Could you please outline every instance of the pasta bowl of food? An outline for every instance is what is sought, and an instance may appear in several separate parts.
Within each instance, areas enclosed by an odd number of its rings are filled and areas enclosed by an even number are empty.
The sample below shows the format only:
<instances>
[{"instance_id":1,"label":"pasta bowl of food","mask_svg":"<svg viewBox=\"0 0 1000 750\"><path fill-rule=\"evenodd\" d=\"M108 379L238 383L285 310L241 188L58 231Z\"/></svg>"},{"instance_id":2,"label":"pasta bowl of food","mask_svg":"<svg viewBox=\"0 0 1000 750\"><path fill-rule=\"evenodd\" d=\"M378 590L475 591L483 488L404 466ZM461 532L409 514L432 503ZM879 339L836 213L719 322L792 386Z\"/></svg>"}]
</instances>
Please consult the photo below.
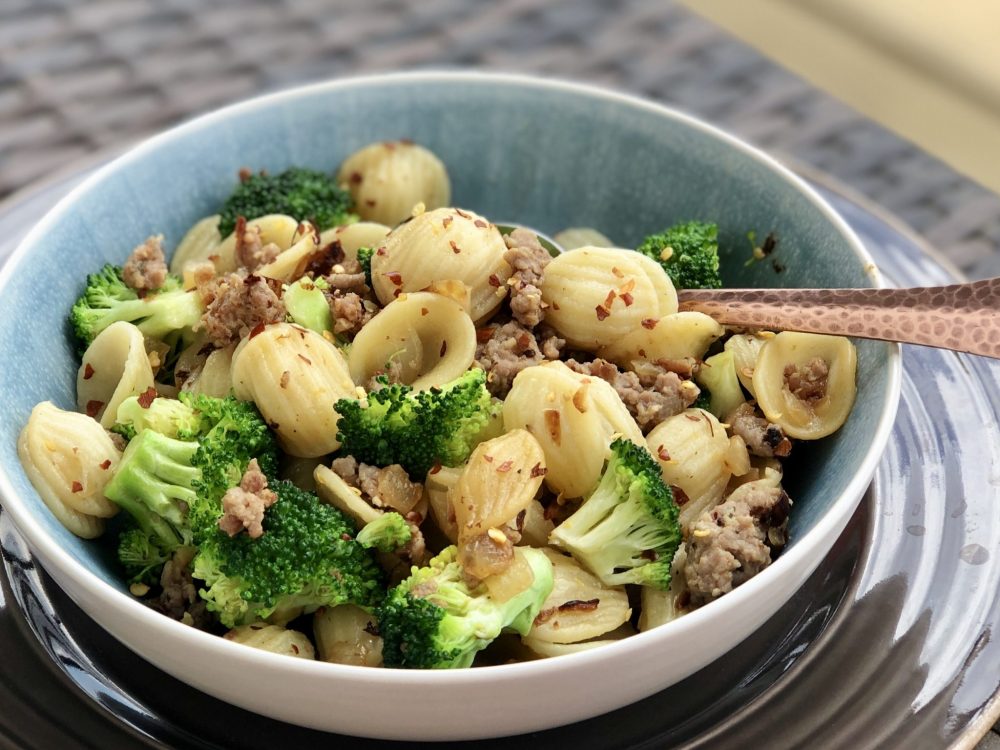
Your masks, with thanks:
<instances>
[{"instance_id":1,"label":"pasta bowl of food","mask_svg":"<svg viewBox=\"0 0 1000 750\"><path fill-rule=\"evenodd\" d=\"M880 284L876 268L847 226L807 185L768 157L709 125L649 102L579 85L504 75L423 72L344 80L279 93L223 109L155 137L94 173L35 226L2 273L0 475L2 502L51 576L102 627L162 670L208 693L266 716L320 729L383 738L442 740L515 734L580 720L638 700L721 658L779 608L828 552L860 500L888 438L899 394L899 352L894 344L762 331L728 330L704 315L677 311L677 289L720 286L864 287ZM552 235L562 252L554 255L536 232Z\"/></svg>"}]
</instances>

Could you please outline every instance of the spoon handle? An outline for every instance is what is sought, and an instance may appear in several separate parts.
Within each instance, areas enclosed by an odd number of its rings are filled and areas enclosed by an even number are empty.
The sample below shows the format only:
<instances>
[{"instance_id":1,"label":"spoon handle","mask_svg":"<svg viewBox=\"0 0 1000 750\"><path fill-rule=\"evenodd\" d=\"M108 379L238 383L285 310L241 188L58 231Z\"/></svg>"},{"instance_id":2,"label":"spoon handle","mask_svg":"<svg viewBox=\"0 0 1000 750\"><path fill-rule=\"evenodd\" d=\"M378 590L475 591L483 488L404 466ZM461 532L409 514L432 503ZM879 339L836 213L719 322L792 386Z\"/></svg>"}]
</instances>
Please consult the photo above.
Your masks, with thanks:
<instances>
[{"instance_id":1,"label":"spoon handle","mask_svg":"<svg viewBox=\"0 0 1000 750\"><path fill-rule=\"evenodd\" d=\"M755 289L678 290L679 310L703 312L724 325L839 335L917 344L1000 358L1000 277L948 286L902 289Z\"/></svg>"}]
</instances>

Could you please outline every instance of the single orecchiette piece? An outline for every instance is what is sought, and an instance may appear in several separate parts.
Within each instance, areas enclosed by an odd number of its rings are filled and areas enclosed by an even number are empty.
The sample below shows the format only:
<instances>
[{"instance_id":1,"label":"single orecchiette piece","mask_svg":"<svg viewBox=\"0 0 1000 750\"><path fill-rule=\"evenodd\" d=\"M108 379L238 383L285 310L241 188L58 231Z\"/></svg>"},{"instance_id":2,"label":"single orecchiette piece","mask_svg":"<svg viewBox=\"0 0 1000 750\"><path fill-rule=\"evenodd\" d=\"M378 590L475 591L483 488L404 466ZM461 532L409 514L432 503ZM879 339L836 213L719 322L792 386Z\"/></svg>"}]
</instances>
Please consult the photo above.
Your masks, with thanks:
<instances>
[{"instance_id":1,"label":"single orecchiette piece","mask_svg":"<svg viewBox=\"0 0 1000 750\"><path fill-rule=\"evenodd\" d=\"M681 490L675 493L675 499L680 507L680 522L684 528L705 510L717 504L721 499L732 472L730 468L730 439L725 429L711 413L701 409L689 409L658 424L647 436L648 449L660 465L664 483Z\"/></svg>"},{"instance_id":2,"label":"single orecchiette piece","mask_svg":"<svg viewBox=\"0 0 1000 750\"><path fill-rule=\"evenodd\" d=\"M362 219L394 226L409 217L415 205L422 203L429 210L449 205L451 194L450 181L445 167L439 158L426 148L407 141L375 142L345 158L338 172L337 181L350 191L356 211Z\"/></svg>"},{"instance_id":3,"label":"single orecchiette piece","mask_svg":"<svg viewBox=\"0 0 1000 750\"><path fill-rule=\"evenodd\" d=\"M77 412L65 411L47 401L35 406L18 442L18 453L25 472L38 493L54 515L69 531L83 538L95 538L104 531L104 519L117 514L118 506L104 497L104 488L117 468L121 455L106 431L92 418Z\"/></svg>"},{"instance_id":4,"label":"single orecchiette piece","mask_svg":"<svg viewBox=\"0 0 1000 750\"><path fill-rule=\"evenodd\" d=\"M186 268L192 265L210 260L210 256L215 255L222 239L219 229L220 216L216 214L204 218L192 226L184 236L178 245L171 259L170 266L170 272L181 277Z\"/></svg>"},{"instance_id":5,"label":"single orecchiette piece","mask_svg":"<svg viewBox=\"0 0 1000 750\"><path fill-rule=\"evenodd\" d=\"M382 224L373 222L355 222L355 223L334 227L323 232L320 236L320 247L325 248L333 242L339 242L346 260L357 260L357 250L364 247L374 248L378 246L390 232L390 228Z\"/></svg>"},{"instance_id":6,"label":"single orecchiette piece","mask_svg":"<svg viewBox=\"0 0 1000 750\"><path fill-rule=\"evenodd\" d=\"M295 244L300 238L300 222L289 216L277 214L273 214L246 221L246 231L260 231L260 240L263 245L275 244L280 252L285 252ZM239 265L236 256L236 237L234 232L224 239L216 248L211 259L215 265L217 273L227 273L235 271Z\"/></svg>"},{"instance_id":7,"label":"single orecchiette piece","mask_svg":"<svg viewBox=\"0 0 1000 750\"><path fill-rule=\"evenodd\" d=\"M478 578L486 578L504 570L513 561L513 543L505 533L504 527L515 522L518 515L526 511L541 485L545 472L545 456L537 440L526 430L514 429L501 436L479 444L473 452L450 494L458 533L459 560L466 572Z\"/></svg>"},{"instance_id":8,"label":"single orecchiette piece","mask_svg":"<svg viewBox=\"0 0 1000 750\"><path fill-rule=\"evenodd\" d=\"M463 472L462 468L441 467L427 474L424 485L425 495L428 501L431 515L435 523L450 543L457 544L458 538L458 529L454 507L452 503L450 494L452 489L457 483Z\"/></svg>"},{"instance_id":9,"label":"single orecchiette piece","mask_svg":"<svg viewBox=\"0 0 1000 750\"><path fill-rule=\"evenodd\" d=\"M361 666L378 667L382 666L382 639L374 634L374 622L372 616L360 607L348 603L335 607L323 607L316 612L313 621L313 631L320 660L327 662Z\"/></svg>"},{"instance_id":10,"label":"single orecchiette piece","mask_svg":"<svg viewBox=\"0 0 1000 750\"><path fill-rule=\"evenodd\" d=\"M340 398L356 398L357 394L344 357L337 348L315 332L290 324L282 323L269 326L261 332L242 341L234 353L232 367L234 395L241 400L252 400L277 435L285 451L293 456L314 457L331 453L341 446L336 436L339 416L333 406Z\"/></svg>"},{"instance_id":11,"label":"single orecchiette piece","mask_svg":"<svg viewBox=\"0 0 1000 750\"><path fill-rule=\"evenodd\" d=\"M793 332L783 332L766 341L759 354L753 376L753 383L758 403L767 419L782 428L785 433L794 438L812 440L830 435L844 424L853 406L856 393L855 381L857 360L856 349L851 341L843 337Z\"/></svg>"},{"instance_id":12,"label":"single orecchiette piece","mask_svg":"<svg viewBox=\"0 0 1000 750\"><path fill-rule=\"evenodd\" d=\"M769 332L761 332L757 334L733 334L725 343L724 350L732 354L736 374L741 384L752 396L756 397L753 384L753 375L760 351L768 339L776 334Z\"/></svg>"},{"instance_id":13,"label":"single orecchiette piece","mask_svg":"<svg viewBox=\"0 0 1000 750\"><path fill-rule=\"evenodd\" d=\"M536 498L528 505L521 532L521 544L536 547L545 547L548 543L548 538L555 527L554 521L545 517L545 509Z\"/></svg>"},{"instance_id":14,"label":"single orecchiette piece","mask_svg":"<svg viewBox=\"0 0 1000 750\"><path fill-rule=\"evenodd\" d=\"M709 409L718 419L723 419L746 400L744 395L736 372L733 353L729 351L723 351L704 360L695 377L698 384L703 386L710 392L710 405Z\"/></svg>"},{"instance_id":15,"label":"single orecchiette piece","mask_svg":"<svg viewBox=\"0 0 1000 750\"><path fill-rule=\"evenodd\" d=\"M573 558L550 549L543 549L553 564L554 582L553 590L542 605L540 612L530 633L533 640L555 643L573 643L599 637L617 628L628 621L631 613L625 588L611 588L606 586L596 577L581 567Z\"/></svg>"},{"instance_id":16,"label":"single orecchiette piece","mask_svg":"<svg viewBox=\"0 0 1000 750\"><path fill-rule=\"evenodd\" d=\"M129 322L119 321L107 327L91 343L83 355L77 378L77 402L80 410L100 421L102 426L108 428L114 424L119 404L131 396L138 396L154 386L154 376L145 348L144 337L140 330Z\"/></svg>"},{"instance_id":17,"label":"single orecchiette piece","mask_svg":"<svg viewBox=\"0 0 1000 750\"><path fill-rule=\"evenodd\" d=\"M677 304L672 285L664 270L656 262L643 263L639 254L627 250L589 246L576 249L557 256L546 268L541 287L543 301L547 306L546 319L570 345L590 351L594 351L612 344L641 326L643 320L656 318L675 311Z\"/></svg>"},{"instance_id":18,"label":"single orecchiette piece","mask_svg":"<svg viewBox=\"0 0 1000 750\"><path fill-rule=\"evenodd\" d=\"M318 496L324 502L337 508L353 520L359 529L380 517L384 512L375 508L362 499L360 490L350 485L341 477L325 465L317 465L314 470L313 476Z\"/></svg>"},{"instance_id":19,"label":"single orecchiette piece","mask_svg":"<svg viewBox=\"0 0 1000 750\"><path fill-rule=\"evenodd\" d=\"M619 641L635 634L635 630L630 625L624 624L602 638L572 643L554 643L534 638L532 633L522 638L522 642L532 653L548 658L582 652Z\"/></svg>"},{"instance_id":20,"label":"single orecchiette piece","mask_svg":"<svg viewBox=\"0 0 1000 750\"><path fill-rule=\"evenodd\" d=\"M684 614L684 609L680 604L683 600L687 587L683 570L686 563L686 544L682 541L677 550L672 561L670 586L666 591L649 586L642 586L640 604L641 608L638 624L641 633L664 624Z\"/></svg>"},{"instance_id":21,"label":"single orecchiette piece","mask_svg":"<svg viewBox=\"0 0 1000 750\"><path fill-rule=\"evenodd\" d=\"M293 282L303 275L310 261L314 258L321 248L319 232L311 224L303 223L294 237L293 244L286 250L281 251L274 260L256 269L255 274L268 278L276 279L289 283Z\"/></svg>"},{"instance_id":22,"label":"single orecchiette piece","mask_svg":"<svg viewBox=\"0 0 1000 750\"><path fill-rule=\"evenodd\" d=\"M355 338L349 352L349 365L351 374L357 384L363 385L378 373L385 372L390 362L400 368L396 374L400 382L422 389L442 385L462 375L472 363L476 347L476 331L471 319L457 302L443 295L426 292L404 293L391 302L362 328Z\"/></svg>"},{"instance_id":23,"label":"single orecchiette piece","mask_svg":"<svg viewBox=\"0 0 1000 750\"><path fill-rule=\"evenodd\" d=\"M233 344L221 349L217 349L210 352L199 370L190 377L184 384L183 390L219 398L224 398L230 394L233 386L232 377L232 363L237 344Z\"/></svg>"},{"instance_id":24,"label":"single orecchiette piece","mask_svg":"<svg viewBox=\"0 0 1000 750\"><path fill-rule=\"evenodd\" d=\"M612 386L601 379L588 377L570 370L562 361L527 368L517 375L503 406L504 427L508 430L525 428L535 437L544 451L547 469L545 481L549 488L570 498L581 497L594 488L598 482L614 436L622 435L640 445L644 445L641 432Z\"/></svg>"},{"instance_id":25,"label":"single orecchiette piece","mask_svg":"<svg viewBox=\"0 0 1000 750\"><path fill-rule=\"evenodd\" d=\"M283 655L309 659L315 659L315 650L308 638L302 633L276 625L260 623L255 623L236 627L223 635L225 639L261 650Z\"/></svg>"},{"instance_id":26,"label":"single orecchiette piece","mask_svg":"<svg viewBox=\"0 0 1000 750\"><path fill-rule=\"evenodd\" d=\"M665 315L660 318L646 318L634 329L619 339L611 342L599 351L600 356L622 365L626 365L634 360L644 360L654 362L661 360L675 360L689 358L700 359L712 343L724 333L723 327L710 317L700 312L687 311Z\"/></svg>"},{"instance_id":27,"label":"single orecchiette piece","mask_svg":"<svg viewBox=\"0 0 1000 750\"><path fill-rule=\"evenodd\" d=\"M374 289L381 303L388 304L402 293L420 291L443 279L462 281L470 292L471 318L478 321L496 309L507 294L507 282L512 270L503 257L507 249L500 231L485 219L472 212L454 208L443 208L423 213L394 229L376 249L371 260L371 270Z\"/></svg>"}]
</instances>

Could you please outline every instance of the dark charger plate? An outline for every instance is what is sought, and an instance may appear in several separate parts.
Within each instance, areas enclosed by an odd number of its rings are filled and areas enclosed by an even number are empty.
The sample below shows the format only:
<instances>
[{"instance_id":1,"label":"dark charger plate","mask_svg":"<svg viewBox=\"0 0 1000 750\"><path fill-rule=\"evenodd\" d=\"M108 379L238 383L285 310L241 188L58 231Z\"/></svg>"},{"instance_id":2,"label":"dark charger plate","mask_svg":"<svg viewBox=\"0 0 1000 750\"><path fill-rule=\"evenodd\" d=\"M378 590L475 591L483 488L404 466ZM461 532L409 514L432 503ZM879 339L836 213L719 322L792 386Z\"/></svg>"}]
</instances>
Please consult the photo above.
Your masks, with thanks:
<instances>
[{"instance_id":1,"label":"dark charger plate","mask_svg":"<svg viewBox=\"0 0 1000 750\"><path fill-rule=\"evenodd\" d=\"M973 747L1000 715L1000 531L1000 363L935 350L905 347L903 396L893 436L871 488L833 550L802 589L756 633L725 656L683 682L632 706L577 724L527 736L475 743L482 747L662 748L675 746L725 748L922 748ZM368 747L389 744L313 732L257 716L213 699L164 674L123 647L85 616L37 565L7 514L0 513L0 534L5 572L0 613L0 746L15 748L122 748L151 746L268 748L309 746ZM955 274L893 220L832 186L821 190L861 236L891 284L930 285L951 282ZM81 177L78 173L27 193L0 207L0 259L6 256L27 229ZM454 721L462 721L462 706L455 705Z\"/></svg>"}]
</instances>

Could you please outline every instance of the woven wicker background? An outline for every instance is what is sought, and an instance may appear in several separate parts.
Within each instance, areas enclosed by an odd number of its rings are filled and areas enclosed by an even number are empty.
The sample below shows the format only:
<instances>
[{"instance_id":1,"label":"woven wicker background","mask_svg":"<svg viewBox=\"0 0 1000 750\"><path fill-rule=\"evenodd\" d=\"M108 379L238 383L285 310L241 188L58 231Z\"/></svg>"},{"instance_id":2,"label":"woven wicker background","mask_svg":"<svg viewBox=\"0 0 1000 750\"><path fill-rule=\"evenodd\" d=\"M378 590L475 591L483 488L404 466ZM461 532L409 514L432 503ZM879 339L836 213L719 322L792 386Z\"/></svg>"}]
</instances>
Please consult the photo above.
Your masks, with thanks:
<instances>
[{"instance_id":1,"label":"woven wicker background","mask_svg":"<svg viewBox=\"0 0 1000 750\"><path fill-rule=\"evenodd\" d=\"M296 83L372 71L446 66L523 71L605 84L679 106L723 126L772 151L824 170L902 217L972 276L1000 274L1000 199L766 59L687 10L659 0L509 0L501 3L466 0L369 0L355 3L335 0L159 0L0 0L0 196L103 148L125 144L162 127L224 103Z\"/></svg>"}]
</instances>

